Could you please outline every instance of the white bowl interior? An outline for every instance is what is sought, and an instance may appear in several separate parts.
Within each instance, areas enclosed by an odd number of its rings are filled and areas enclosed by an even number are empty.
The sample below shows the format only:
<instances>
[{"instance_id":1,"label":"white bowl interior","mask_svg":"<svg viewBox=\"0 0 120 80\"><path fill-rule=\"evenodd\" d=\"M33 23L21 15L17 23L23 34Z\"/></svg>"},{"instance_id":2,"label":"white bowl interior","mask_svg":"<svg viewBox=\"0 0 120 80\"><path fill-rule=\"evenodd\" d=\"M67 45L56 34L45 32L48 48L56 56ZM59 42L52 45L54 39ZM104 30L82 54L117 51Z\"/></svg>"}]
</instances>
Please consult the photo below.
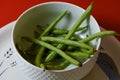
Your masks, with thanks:
<instances>
[{"instance_id":1,"label":"white bowl interior","mask_svg":"<svg viewBox=\"0 0 120 80\"><path fill-rule=\"evenodd\" d=\"M48 2L50 3L46 3L40 4L31 8L26 11L19 17L15 26L13 30L13 38L14 44L20 41L20 37L22 36L26 36L33 37L33 33L36 28L36 25L43 25L50 24L50 22L54 20L60 13L66 10L70 11L69 12L69 14L64 17L58 24L58 25L55 27L60 28L70 29L82 14L83 14L84 10L83 8L82 10L82 8L75 5L69 3L59 2ZM93 17L92 15L90 18L90 26L87 32L85 33L80 33L82 34L78 37L86 37L86 35L90 35L96 33L96 32L100 32L100 29L97 22L96 21ZM91 40L91 44L96 48L97 51L100 45L100 39L96 39L92 41ZM75 69L76 67L72 65L65 69L66 70ZM87 24L87 20L85 20L82 24L81 26L85 26ZM30 45L26 43L24 47L28 47ZM86 63L89 61L87 60L88 61L84 63Z\"/></svg>"}]
</instances>

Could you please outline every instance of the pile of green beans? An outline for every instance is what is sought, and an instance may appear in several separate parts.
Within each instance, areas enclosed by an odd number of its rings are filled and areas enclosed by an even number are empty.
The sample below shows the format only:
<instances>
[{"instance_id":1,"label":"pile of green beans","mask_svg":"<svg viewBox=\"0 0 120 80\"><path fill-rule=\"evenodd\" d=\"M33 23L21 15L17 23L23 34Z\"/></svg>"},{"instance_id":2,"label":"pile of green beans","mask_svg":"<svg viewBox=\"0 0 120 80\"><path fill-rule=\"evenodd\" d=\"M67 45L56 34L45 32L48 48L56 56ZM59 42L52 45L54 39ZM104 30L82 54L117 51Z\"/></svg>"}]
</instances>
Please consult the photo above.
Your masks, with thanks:
<instances>
[{"instance_id":1,"label":"pile of green beans","mask_svg":"<svg viewBox=\"0 0 120 80\"><path fill-rule=\"evenodd\" d=\"M70 30L60 29L59 29L55 27L64 16L67 15L68 11L67 10L63 12L59 15L58 16L53 22L46 27L43 28L39 25L36 26L40 29L39 30L34 32L35 37L33 38L31 38L24 36L21 37L21 40L24 40L28 42L28 43L32 43L32 44L29 49L25 50L22 47L21 43L17 43L16 46L18 50L24 58L30 62L31 63L43 69L44 70L59 70L64 69L71 64L78 66L82 66L82 61L79 60L81 59L85 59L90 58L91 55L95 53L96 50L95 50L93 46L91 46L89 42L92 40L96 39L94 38L99 38L105 36L114 35L118 34L114 31L104 31L93 34L83 39L80 39L76 34L75 36L75 32L80 31L87 29L89 24L87 24L87 26L80 27L83 21L89 17L90 17L91 12L93 8L93 3L91 3L85 11L76 22Z\"/></svg>"}]
</instances>

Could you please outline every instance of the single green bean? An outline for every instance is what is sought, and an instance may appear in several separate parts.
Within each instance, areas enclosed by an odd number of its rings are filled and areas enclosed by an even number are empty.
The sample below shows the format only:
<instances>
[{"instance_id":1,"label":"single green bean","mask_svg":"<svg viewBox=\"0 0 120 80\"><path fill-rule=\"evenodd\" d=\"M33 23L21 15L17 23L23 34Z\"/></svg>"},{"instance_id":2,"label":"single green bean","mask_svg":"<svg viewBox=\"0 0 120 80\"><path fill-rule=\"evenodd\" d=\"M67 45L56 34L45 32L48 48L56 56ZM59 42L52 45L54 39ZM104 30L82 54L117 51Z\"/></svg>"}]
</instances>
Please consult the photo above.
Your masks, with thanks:
<instances>
[{"instance_id":1,"label":"single green bean","mask_svg":"<svg viewBox=\"0 0 120 80\"><path fill-rule=\"evenodd\" d=\"M41 41L37 39L31 39L26 37L26 40L31 41L42 46L51 50L54 51L67 60L73 64L78 66L82 64L77 60L69 56L61 50L56 48L57 47L52 46L52 45L45 42Z\"/></svg>"},{"instance_id":2,"label":"single green bean","mask_svg":"<svg viewBox=\"0 0 120 80\"><path fill-rule=\"evenodd\" d=\"M74 50L78 51L76 50L80 48L73 46L67 46L66 50L71 51L76 51Z\"/></svg>"},{"instance_id":3,"label":"single green bean","mask_svg":"<svg viewBox=\"0 0 120 80\"><path fill-rule=\"evenodd\" d=\"M84 26L80 26L79 29L78 27L76 31L80 31L88 28L88 25Z\"/></svg>"},{"instance_id":4,"label":"single green bean","mask_svg":"<svg viewBox=\"0 0 120 80\"><path fill-rule=\"evenodd\" d=\"M81 42L82 43L74 41L60 38L52 37L41 37L42 42L43 41L47 41L52 42L60 43L72 46L74 46L86 49L92 49L94 48L86 44Z\"/></svg>"},{"instance_id":5,"label":"single green bean","mask_svg":"<svg viewBox=\"0 0 120 80\"><path fill-rule=\"evenodd\" d=\"M65 11L58 16L52 23L48 26L40 36L38 39L42 38L41 37L41 36L48 35L48 34L55 26L67 13L67 10Z\"/></svg>"},{"instance_id":6,"label":"single green bean","mask_svg":"<svg viewBox=\"0 0 120 80\"><path fill-rule=\"evenodd\" d=\"M69 64L70 66L70 62L66 60L64 62L59 65L45 65L47 69L52 70L61 70L65 69Z\"/></svg>"},{"instance_id":7,"label":"single green bean","mask_svg":"<svg viewBox=\"0 0 120 80\"><path fill-rule=\"evenodd\" d=\"M44 64L40 63L42 64L39 64L39 65L43 70L44 72L46 68Z\"/></svg>"},{"instance_id":8,"label":"single green bean","mask_svg":"<svg viewBox=\"0 0 120 80\"><path fill-rule=\"evenodd\" d=\"M79 41L80 42L84 42L85 43L90 41L96 38L102 37L105 36L116 35L118 34L114 31L101 31L103 32L98 32L87 37Z\"/></svg>"},{"instance_id":9,"label":"single green bean","mask_svg":"<svg viewBox=\"0 0 120 80\"><path fill-rule=\"evenodd\" d=\"M69 30L61 29L55 29L51 32L54 34L62 35L63 34L67 34Z\"/></svg>"},{"instance_id":10,"label":"single green bean","mask_svg":"<svg viewBox=\"0 0 120 80\"><path fill-rule=\"evenodd\" d=\"M92 52L93 51L88 51L88 50L82 48L80 51L84 52L82 53L91 54ZM94 52L95 52L95 51L94 50Z\"/></svg>"},{"instance_id":11,"label":"single green bean","mask_svg":"<svg viewBox=\"0 0 120 80\"><path fill-rule=\"evenodd\" d=\"M69 31L70 30L60 29L55 29L51 32L54 34L62 35L63 34L67 34ZM78 31L83 30L87 28L87 26L82 26L84 27L80 26L76 31Z\"/></svg>"},{"instance_id":12,"label":"single green bean","mask_svg":"<svg viewBox=\"0 0 120 80\"><path fill-rule=\"evenodd\" d=\"M78 41L82 39L80 38L76 35L75 34L69 39L71 40L75 40L76 41L77 40ZM63 38L68 34L63 34L58 37L63 37Z\"/></svg>"},{"instance_id":13,"label":"single green bean","mask_svg":"<svg viewBox=\"0 0 120 80\"><path fill-rule=\"evenodd\" d=\"M39 50L37 55L36 56L35 61L35 65L39 67L40 67L40 66L42 59L43 54L45 50L44 46L43 48L42 46Z\"/></svg>"},{"instance_id":14,"label":"single green bean","mask_svg":"<svg viewBox=\"0 0 120 80\"><path fill-rule=\"evenodd\" d=\"M79 26L80 25L81 25L84 20L89 16L91 12L93 7L93 3L91 3L85 11L78 20L73 26L68 33L65 38L66 39L67 39L71 38L74 33ZM57 54L56 53L52 51L46 58L45 61L48 62L52 60L56 57ZM63 47L63 44L58 44L57 48L60 49Z\"/></svg>"},{"instance_id":15,"label":"single green bean","mask_svg":"<svg viewBox=\"0 0 120 80\"><path fill-rule=\"evenodd\" d=\"M90 56L90 55L79 51L73 52L69 52L67 51L66 53L71 56L75 58L89 58Z\"/></svg>"}]
</instances>

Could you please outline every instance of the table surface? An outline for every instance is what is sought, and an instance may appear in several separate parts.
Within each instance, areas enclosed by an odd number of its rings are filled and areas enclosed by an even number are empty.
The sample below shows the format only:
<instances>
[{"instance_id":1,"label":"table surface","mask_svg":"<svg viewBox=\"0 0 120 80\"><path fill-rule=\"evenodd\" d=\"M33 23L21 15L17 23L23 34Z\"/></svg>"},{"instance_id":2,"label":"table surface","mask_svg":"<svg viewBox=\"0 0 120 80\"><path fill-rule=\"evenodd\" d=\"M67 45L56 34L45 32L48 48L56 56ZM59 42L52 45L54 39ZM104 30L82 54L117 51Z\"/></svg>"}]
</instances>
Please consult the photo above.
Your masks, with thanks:
<instances>
[{"instance_id":1,"label":"table surface","mask_svg":"<svg viewBox=\"0 0 120 80\"><path fill-rule=\"evenodd\" d=\"M120 7L119 3L120 5L120 0L57 0L58 1L60 1L72 3L76 5L80 6L85 9L86 9L89 4L93 1L94 3L94 8L92 12L92 14L98 22L98 24L104 28L108 29L109 30L114 30L119 33L120 33ZM16 20L20 15L23 12L27 9L30 8L30 7L35 5L38 4L45 2L52 1L56 1L56 0L1 0L0 3L0 28L5 25L11 22ZM120 41L120 37L116 37L119 39Z\"/></svg>"}]
</instances>

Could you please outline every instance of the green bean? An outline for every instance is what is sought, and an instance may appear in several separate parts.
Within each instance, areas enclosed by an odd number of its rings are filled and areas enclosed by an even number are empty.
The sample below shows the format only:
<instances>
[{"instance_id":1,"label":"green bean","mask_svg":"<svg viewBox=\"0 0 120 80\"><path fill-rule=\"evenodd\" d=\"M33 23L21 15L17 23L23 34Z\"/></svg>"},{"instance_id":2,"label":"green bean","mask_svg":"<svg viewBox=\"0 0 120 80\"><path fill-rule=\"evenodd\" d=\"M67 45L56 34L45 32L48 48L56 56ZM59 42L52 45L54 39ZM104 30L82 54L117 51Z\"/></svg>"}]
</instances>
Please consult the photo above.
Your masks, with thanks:
<instances>
[{"instance_id":1,"label":"green bean","mask_svg":"<svg viewBox=\"0 0 120 80\"><path fill-rule=\"evenodd\" d=\"M86 44L81 42L81 43L74 41L60 38L52 37L41 37L41 40L44 41L48 41L53 42L60 43L72 46L74 46L86 49L92 49L94 48Z\"/></svg>"},{"instance_id":2,"label":"green bean","mask_svg":"<svg viewBox=\"0 0 120 80\"><path fill-rule=\"evenodd\" d=\"M73 35L70 39L71 40L76 40L74 41L78 40L77 41L81 39L81 37L80 39L77 35ZM63 34L58 37L63 37L63 38L68 34Z\"/></svg>"},{"instance_id":3,"label":"green bean","mask_svg":"<svg viewBox=\"0 0 120 80\"><path fill-rule=\"evenodd\" d=\"M73 35L70 39L71 40L78 41L82 39L77 36L78 35Z\"/></svg>"},{"instance_id":4,"label":"green bean","mask_svg":"<svg viewBox=\"0 0 120 80\"><path fill-rule=\"evenodd\" d=\"M48 33L52 30L53 26L54 28L55 26L65 15L66 13L67 15L67 10L65 11L58 16L52 23L48 26L40 36L38 39L42 38L41 37L41 36L48 35Z\"/></svg>"},{"instance_id":5,"label":"green bean","mask_svg":"<svg viewBox=\"0 0 120 80\"><path fill-rule=\"evenodd\" d=\"M42 59L43 54L45 50L44 46L43 48L42 46L39 50L37 55L36 56L35 61L35 65L39 67L40 67L40 66Z\"/></svg>"},{"instance_id":6,"label":"green bean","mask_svg":"<svg viewBox=\"0 0 120 80\"><path fill-rule=\"evenodd\" d=\"M74 33L79 26L80 25L81 25L84 20L89 16L91 12L93 7L93 3L91 3L86 10L81 16L76 23L75 23L66 36L65 39L67 39L71 38ZM57 54L56 53L52 51L46 58L45 61L47 62L53 60ZM60 44L56 47L59 49L61 49L63 45L64 44Z\"/></svg>"},{"instance_id":7,"label":"green bean","mask_svg":"<svg viewBox=\"0 0 120 80\"><path fill-rule=\"evenodd\" d=\"M69 64L70 66L70 62L66 60L64 62L59 65L54 65L56 66L52 65L46 65L46 68L50 70L61 70L65 69Z\"/></svg>"},{"instance_id":8,"label":"green bean","mask_svg":"<svg viewBox=\"0 0 120 80\"><path fill-rule=\"evenodd\" d=\"M98 32L87 37L79 41L80 42L84 42L85 43L90 41L96 38L102 37L105 36L116 35L118 34L114 31L101 31L103 32Z\"/></svg>"},{"instance_id":9,"label":"green bean","mask_svg":"<svg viewBox=\"0 0 120 80\"><path fill-rule=\"evenodd\" d=\"M83 49L80 49L83 53L90 54L92 53L92 51L88 51L88 50L81 48ZM94 50L94 52L95 52L95 51Z\"/></svg>"},{"instance_id":10,"label":"green bean","mask_svg":"<svg viewBox=\"0 0 120 80\"><path fill-rule=\"evenodd\" d=\"M45 42L41 41L37 39L31 39L26 37L27 40L30 41L31 41L42 46L51 50L54 51L67 60L73 64L78 66L82 64L77 60L69 56L65 53L59 49L58 49L55 47Z\"/></svg>"},{"instance_id":11,"label":"green bean","mask_svg":"<svg viewBox=\"0 0 120 80\"><path fill-rule=\"evenodd\" d=\"M79 51L73 52L69 52L67 51L66 53L71 56L75 58L89 58L90 56L90 55Z\"/></svg>"},{"instance_id":12,"label":"green bean","mask_svg":"<svg viewBox=\"0 0 120 80\"><path fill-rule=\"evenodd\" d=\"M60 34L58 35L66 34L70 31L69 30L61 29L54 29L52 32L52 34ZM87 28L87 26L82 26L84 27L80 26L76 31L78 31L83 30Z\"/></svg>"},{"instance_id":13,"label":"green bean","mask_svg":"<svg viewBox=\"0 0 120 80\"><path fill-rule=\"evenodd\" d=\"M55 29L51 32L54 34L59 34L59 35L68 33L68 30L62 29Z\"/></svg>"},{"instance_id":14,"label":"green bean","mask_svg":"<svg viewBox=\"0 0 120 80\"><path fill-rule=\"evenodd\" d=\"M80 26L79 29L78 27L76 31L80 31L88 28L88 25L84 26Z\"/></svg>"},{"instance_id":15,"label":"green bean","mask_svg":"<svg viewBox=\"0 0 120 80\"><path fill-rule=\"evenodd\" d=\"M44 72L46 68L44 64L40 63L42 64L39 64L39 65L43 70Z\"/></svg>"},{"instance_id":16,"label":"green bean","mask_svg":"<svg viewBox=\"0 0 120 80\"><path fill-rule=\"evenodd\" d=\"M42 59L45 49L45 47L40 47L42 48L38 49L38 52L35 58L35 65L39 67L42 67L40 65L42 61Z\"/></svg>"},{"instance_id":17,"label":"green bean","mask_svg":"<svg viewBox=\"0 0 120 80\"><path fill-rule=\"evenodd\" d=\"M76 50L80 48L73 46L67 46L66 50L71 51L76 51L74 50L78 51Z\"/></svg>"}]
</instances>

